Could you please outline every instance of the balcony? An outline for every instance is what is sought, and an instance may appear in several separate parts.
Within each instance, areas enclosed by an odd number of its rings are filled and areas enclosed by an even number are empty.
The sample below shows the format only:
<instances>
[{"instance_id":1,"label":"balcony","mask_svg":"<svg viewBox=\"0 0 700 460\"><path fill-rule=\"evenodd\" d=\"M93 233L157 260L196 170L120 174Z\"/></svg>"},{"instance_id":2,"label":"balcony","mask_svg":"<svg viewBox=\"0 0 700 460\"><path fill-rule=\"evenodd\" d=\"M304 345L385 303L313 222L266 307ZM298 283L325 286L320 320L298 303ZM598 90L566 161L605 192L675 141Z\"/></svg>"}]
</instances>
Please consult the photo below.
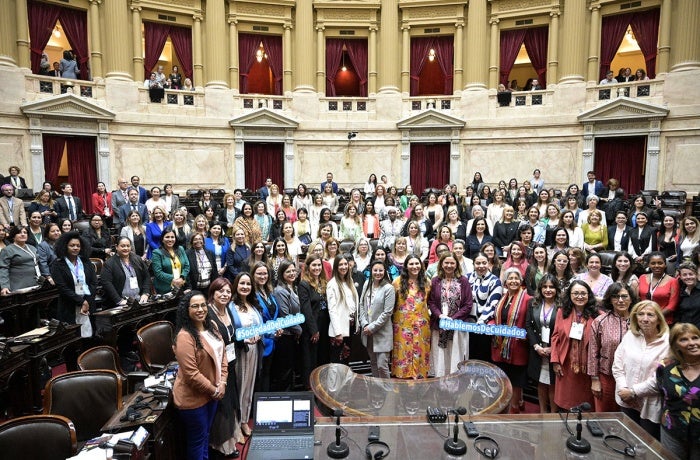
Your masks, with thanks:
<instances>
[{"instance_id":1,"label":"balcony","mask_svg":"<svg viewBox=\"0 0 700 460\"><path fill-rule=\"evenodd\" d=\"M283 111L288 109L291 98L287 98L283 96L279 95L244 94L234 97L234 106L236 110L248 111L255 110L262 108L267 108L271 110L278 110Z\"/></svg>"},{"instance_id":2,"label":"balcony","mask_svg":"<svg viewBox=\"0 0 700 460\"><path fill-rule=\"evenodd\" d=\"M587 107L599 105L597 104L623 97L642 100L649 103L659 104L663 104L663 93L664 79L656 79L652 80L641 81L604 85L596 85L587 88L586 101Z\"/></svg>"},{"instance_id":3,"label":"balcony","mask_svg":"<svg viewBox=\"0 0 700 460\"><path fill-rule=\"evenodd\" d=\"M27 95L33 95L32 100L39 100L62 94L71 91L75 94L85 98L98 99L104 99L104 85L95 83L91 81L76 80L32 74L26 76L25 83L25 87Z\"/></svg>"},{"instance_id":4,"label":"balcony","mask_svg":"<svg viewBox=\"0 0 700 460\"><path fill-rule=\"evenodd\" d=\"M456 108L456 106L460 99L458 96L448 95L437 95L433 96L423 96L411 97L407 99L404 99L404 103L409 105L404 108L404 113L421 111L431 109L442 111L451 111Z\"/></svg>"},{"instance_id":5,"label":"balcony","mask_svg":"<svg viewBox=\"0 0 700 460\"><path fill-rule=\"evenodd\" d=\"M155 103L150 101L149 90L141 87L139 90L139 101L140 105L147 104L152 107L164 106L173 107L191 107L200 108L204 107L204 91L198 91L170 90L165 90L165 96L160 103Z\"/></svg>"}]
</instances>

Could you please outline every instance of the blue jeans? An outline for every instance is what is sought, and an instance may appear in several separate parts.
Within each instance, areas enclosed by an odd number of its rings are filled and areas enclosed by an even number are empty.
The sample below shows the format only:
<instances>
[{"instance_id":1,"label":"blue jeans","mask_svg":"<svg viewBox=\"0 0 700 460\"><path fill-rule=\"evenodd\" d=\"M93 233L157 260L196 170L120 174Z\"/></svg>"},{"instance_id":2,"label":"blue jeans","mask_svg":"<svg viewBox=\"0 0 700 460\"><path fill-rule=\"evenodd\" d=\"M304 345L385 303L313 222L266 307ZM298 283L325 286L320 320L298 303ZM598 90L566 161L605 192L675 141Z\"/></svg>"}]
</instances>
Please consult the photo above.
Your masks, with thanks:
<instances>
[{"instance_id":1,"label":"blue jeans","mask_svg":"<svg viewBox=\"0 0 700 460\"><path fill-rule=\"evenodd\" d=\"M208 460L209 435L218 404L218 400L213 400L202 406L195 409L180 409L180 418L185 428L186 440L187 460Z\"/></svg>"}]
</instances>

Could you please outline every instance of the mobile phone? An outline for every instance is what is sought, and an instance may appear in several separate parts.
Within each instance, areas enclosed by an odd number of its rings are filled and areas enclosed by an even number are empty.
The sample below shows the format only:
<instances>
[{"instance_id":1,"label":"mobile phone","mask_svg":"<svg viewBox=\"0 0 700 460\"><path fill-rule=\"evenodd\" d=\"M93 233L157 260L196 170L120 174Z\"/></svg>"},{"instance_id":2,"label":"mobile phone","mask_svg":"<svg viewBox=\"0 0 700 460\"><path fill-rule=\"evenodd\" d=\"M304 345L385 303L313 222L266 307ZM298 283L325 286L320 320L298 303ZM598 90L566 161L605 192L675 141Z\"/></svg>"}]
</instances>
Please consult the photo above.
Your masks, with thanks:
<instances>
[{"instance_id":1,"label":"mobile phone","mask_svg":"<svg viewBox=\"0 0 700 460\"><path fill-rule=\"evenodd\" d=\"M590 419L586 421L586 425L588 429L592 436L597 437L601 437L605 434L604 433L598 421Z\"/></svg>"},{"instance_id":2,"label":"mobile phone","mask_svg":"<svg viewBox=\"0 0 700 460\"><path fill-rule=\"evenodd\" d=\"M373 441L378 441L380 438L380 427L376 425L374 426L370 426L369 429L368 437L368 441L372 442Z\"/></svg>"},{"instance_id":3,"label":"mobile phone","mask_svg":"<svg viewBox=\"0 0 700 460\"><path fill-rule=\"evenodd\" d=\"M469 421L465 421L464 423L463 421L463 426L466 433L469 438L474 438L478 436L479 436L479 432L477 428L473 422Z\"/></svg>"}]
</instances>

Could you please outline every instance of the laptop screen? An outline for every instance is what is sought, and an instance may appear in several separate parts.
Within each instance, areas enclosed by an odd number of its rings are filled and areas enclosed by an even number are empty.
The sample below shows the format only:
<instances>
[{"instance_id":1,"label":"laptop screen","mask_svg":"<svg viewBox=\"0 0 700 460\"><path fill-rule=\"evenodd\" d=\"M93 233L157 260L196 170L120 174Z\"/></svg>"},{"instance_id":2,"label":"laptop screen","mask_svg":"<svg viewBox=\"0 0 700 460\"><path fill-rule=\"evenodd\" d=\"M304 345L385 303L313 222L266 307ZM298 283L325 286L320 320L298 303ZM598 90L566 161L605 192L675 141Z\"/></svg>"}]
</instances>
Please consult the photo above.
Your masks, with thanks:
<instances>
[{"instance_id":1,"label":"laptop screen","mask_svg":"<svg viewBox=\"0 0 700 460\"><path fill-rule=\"evenodd\" d=\"M255 431L262 433L300 431L307 431L313 428L313 394L309 392L301 392L299 393L256 393L254 398L255 420Z\"/></svg>"}]
</instances>

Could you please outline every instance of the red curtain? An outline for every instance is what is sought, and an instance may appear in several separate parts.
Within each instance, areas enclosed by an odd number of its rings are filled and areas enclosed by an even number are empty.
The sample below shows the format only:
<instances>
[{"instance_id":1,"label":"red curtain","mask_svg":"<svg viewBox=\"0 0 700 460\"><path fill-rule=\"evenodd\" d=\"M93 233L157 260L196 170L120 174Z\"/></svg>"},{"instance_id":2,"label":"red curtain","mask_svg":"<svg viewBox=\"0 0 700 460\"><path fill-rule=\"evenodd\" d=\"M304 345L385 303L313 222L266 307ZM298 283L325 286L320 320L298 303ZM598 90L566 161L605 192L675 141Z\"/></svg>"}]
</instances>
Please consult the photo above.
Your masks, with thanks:
<instances>
[{"instance_id":1,"label":"red curtain","mask_svg":"<svg viewBox=\"0 0 700 460\"><path fill-rule=\"evenodd\" d=\"M595 142L595 154L594 169L598 177L605 183L611 178L615 178L619 180L622 187L627 194L635 194L644 188L643 176L644 172L644 161L646 153L646 136L638 137L610 138L597 138Z\"/></svg>"},{"instance_id":2,"label":"red curtain","mask_svg":"<svg viewBox=\"0 0 700 460\"><path fill-rule=\"evenodd\" d=\"M89 213L93 212L92 208L91 199L92 195L97 189L96 144L94 137L71 137L67 139L67 156L69 173L68 180L71 184L73 189L73 195L81 199L84 212Z\"/></svg>"},{"instance_id":3,"label":"red curtain","mask_svg":"<svg viewBox=\"0 0 700 460\"><path fill-rule=\"evenodd\" d=\"M255 61L255 53L259 46L262 38L258 35L246 34L240 33L238 38L239 46L239 90L241 94L246 94L248 91L248 75L252 66ZM254 188L257 189L259 185Z\"/></svg>"},{"instance_id":4,"label":"red curtain","mask_svg":"<svg viewBox=\"0 0 700 460\"><path fill-rule=\"evenodd\" d=\"M274 80L274 94L278 95L282 95L283 64L282 57L282 40L280 36L276 36L262 35L261 39L267 58Z\"/></svg>"},{"instance_id":5,"label":"red curtain","mask_svg":"<svg viewBox=\"0 0 700 460\"><path fill-rule=\"evenodd\" d=\"M601 36L600 69L599 80L604 79L617 52L624 37L627 27L630 23L633 17L632 13L618 15L606 16L602 19Z\"/></svg>"},{"instance_id":6,"label":"red curtain","mask_svg":"<svg viewBox=\"0 0 700 460\"><path fill-rule=\"evenodd\" d=\"M170 25L144 21L143 24L144 28L145 46L144 69L145 75L145 79L149 78L151 72L157 64L162 51L170 31Z\"/></svg>"},{"instance_id":7,"label":"red curtain","mask_svg":"<svg viewBox=\"0 0 700 460\"><path fill-rule=\"evenodd\" d=\"M416 37L411 39L410 66L410 95L414 96L418 95L419 89L420 77L419 76L427 59L429 51L433 45L435 37Z\"/></svg>"},{"instance_id":8,"label":"red curtain","mask_svg":"<svg viewBox=\"0 0 700 460\"><path fill-rule=\"evenodd\" d=\"M193 80L192 44L192 36L191 29L186 27L170 26L169 34L176 54L181 65L181 69L184 76Z\"/></svg>"},{"instance_id":9,"label":"red curtain","mask_svg":"<svg viewBox=\"0 0 700 460\"><path fill-rule=\"evenodd\" d=\"M657 53L657 49L660 9L655 9L642 12L635 13L630 24L635 37L640 48L645 58L646 67L646 71L649 78L655 78L655 68Z\"/></svg>"},{"instance_id":10,"label":"red curtain","mask_svg":"<svg viewBox=\"0 0 700 460\"><path fill-rule=\"evenodd\" d=\"M453 91L454 43L453 36L440 36L435 38L434 42L436 55L438 63L444 75L444 95L451 95Z\"/></svg>"},{"instance_id":11,"label":"red curtain","mask_svg":"<svg viewBox=\"0 0 700 460\"><path fill-rule=\"evenodd\" d=\"M335 97L336 95L335 81L342 59L344 40L335 38L328 38L326 41L326 95L329 97Z\"/></svg>"},{"instance_id":12,"label":"red curtain","mask_svg":"<svg viewBox=\"0 0 700 460\"><path fill-rule=\"evenodd\" d=\"M61 12L62 8L49 4L37 2L29 0L27 3L31 53L30 58L32 72L38 74L40 70L41 55L49 40ZM4 14L10 14L7 10Z\"/></svg>"},{"instance_id":13,"label":"red curtain","mask_svg":"<svg viewBox=\"0 0 700 460\"><path fill-rule=\"evenodd\" d=\"M508 87L508 78L517 57L519 51L524 41L528 29L516 29L514 30L509 30L501 31L500 38L500 82Z\"/></svg>"},{"instance_id":14,"label":"red curtain","mask_svg":"<svg viewBox=\"0 0 700 460\"><path fill-rule=\"evenodd\" d=\"M352 65L360 80L359 82L360 90L360 97L367 97L368 63L368 49L367 40L363 39L355 39L353 40L346 40L345 45Z\"/></svg>"},{"instance_id":15,"label":"red curtain","mask_svg":"<svg viewBox=\"0 0 700 460\"><path fill-rule=\"evenodd\" d=\"M428 187L442 188L445 184L449 182L450 154L450 143L444 143L433 144L423 143L411 143L410 164L410 182L415 192L419 195Z\"/></svg>"},{"instance_id":16,"label":"red curtain","mask_svg":"<svg viewBox=\"0 0 700 460\"><path fill-rule=\"evenodd\" d=\"M529 57L538 77L539 83L542 88L546 87L547 54L548 42L548 26L540 27L527 29L527 32L524 38L524 44Z\"/></svg>"},{"instance_id":17,"label":"red curtain","mask_svg":"<svg viewBox=\"0 0 700 460\"><path fill-rule=\"evenodd\" d=\"M59 18L67 39L75 54L80 70L80 78L83 80L89 80L90 76L88 63L89 59L87 28L87 15L86 11L67 8L61 8Z\"/></svg>"},{"instance_id":18,"label":"red curtain","mask_svg":"<svg viewBox=\"0 0 700 460\"><path fill-rule=\"evenodd\" d=\"M267 177L271 178L274 184L278 185L280 190L284 190L283 156L284 144L278 143L252 143L246 142L244 145L244 158L246 182L245 187L255 191L264 184Z\"/></svg>"},{"instance_id":19,"label":"red curtain","mask_svg":"<svg viewBox=\"0 0 700 460\"><path fill-rule=\"evenodd\" d=\"M45 176L45 181L51 182L53 186L57 191L58 185L56 181L58 177L61 161L66 142L66 137L55 135L42 135Z\"/></svg>"}]
</instances>

